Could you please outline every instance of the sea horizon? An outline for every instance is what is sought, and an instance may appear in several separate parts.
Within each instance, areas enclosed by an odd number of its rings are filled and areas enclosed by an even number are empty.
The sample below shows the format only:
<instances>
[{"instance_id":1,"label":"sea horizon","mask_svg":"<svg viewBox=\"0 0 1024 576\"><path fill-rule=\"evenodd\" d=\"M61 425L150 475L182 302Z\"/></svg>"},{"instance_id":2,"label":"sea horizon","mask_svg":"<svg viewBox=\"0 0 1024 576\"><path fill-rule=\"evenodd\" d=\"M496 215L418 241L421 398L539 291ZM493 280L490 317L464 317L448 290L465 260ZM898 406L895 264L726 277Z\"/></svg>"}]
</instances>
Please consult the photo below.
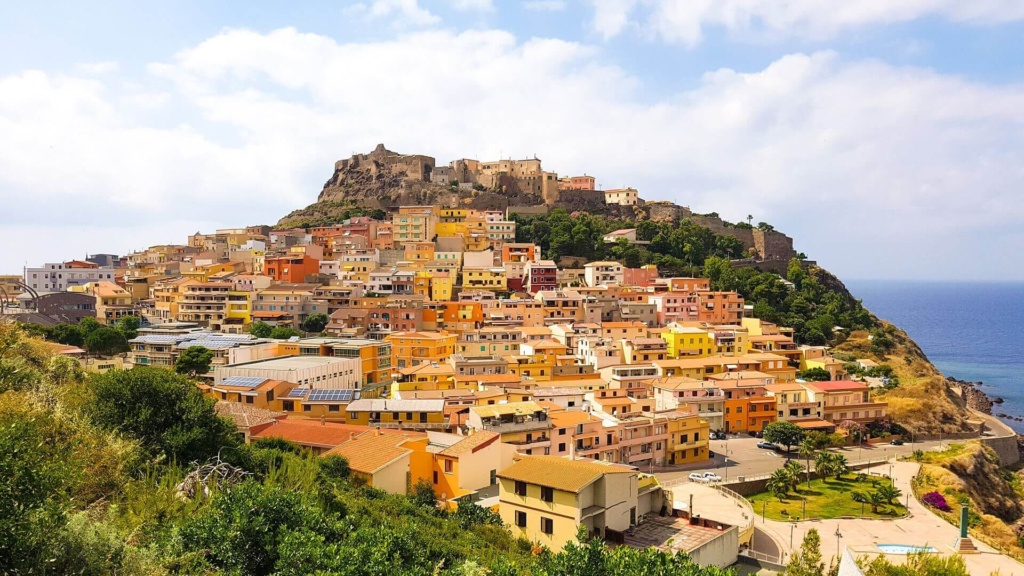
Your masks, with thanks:
<instances>
[{"instance_id":1,"label":"sea horizon","mask_svg":"<svg viewBox=\"0 0 1024 576\"><path fill-rule=\"evenodd\" d=\"M982 382L980 390L990 397L1003 399L1004 403L993 408L993 412L1024 417L1024 390L1021 386L1021 375L1024 371L1024 357L1020 353L1024 339L1019 329L1024 321L1024 281L852 280L845 285L875 315L903 329L922 349L929 359L945 376L972 382ZM1016 430L1024 432L1024 423L1007 420L1008 424Z\"/></svg>"}]
</instances>

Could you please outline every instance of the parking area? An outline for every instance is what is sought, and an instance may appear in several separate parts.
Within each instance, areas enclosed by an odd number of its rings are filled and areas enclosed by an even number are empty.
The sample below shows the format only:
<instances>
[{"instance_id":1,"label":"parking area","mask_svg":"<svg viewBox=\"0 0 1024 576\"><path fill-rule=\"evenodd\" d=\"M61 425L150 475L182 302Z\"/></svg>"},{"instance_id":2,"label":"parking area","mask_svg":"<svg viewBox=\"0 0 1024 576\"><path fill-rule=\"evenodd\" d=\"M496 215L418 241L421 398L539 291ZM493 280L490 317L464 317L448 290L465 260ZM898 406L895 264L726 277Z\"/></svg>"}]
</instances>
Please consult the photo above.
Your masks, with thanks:
<instances>
[{"instance_id":1,"label":"parking area","mask_svg":"<svg viewBox=\"0 0 1024 576\"><path fill-rule=\"evenodd\" d=\"M730 435L727 440L710 440L710 450L716 453L714 457L704 462L676 467L655 467L654 472L661 481L685 481L691 472L713 471L721 476L724 482L734 481L741 477L750 478L767 475L780 467L786 460L786 453L756 447L763 440L745 435ZM931 441L895 446L887 444L846 447L840 450L846 457L849 463L866 462L880 462L895 456L909 455L916 449L929 450L938 448L940 442ZM794 447L793 458L798 458Z\"/></svg>"}]
</instances>

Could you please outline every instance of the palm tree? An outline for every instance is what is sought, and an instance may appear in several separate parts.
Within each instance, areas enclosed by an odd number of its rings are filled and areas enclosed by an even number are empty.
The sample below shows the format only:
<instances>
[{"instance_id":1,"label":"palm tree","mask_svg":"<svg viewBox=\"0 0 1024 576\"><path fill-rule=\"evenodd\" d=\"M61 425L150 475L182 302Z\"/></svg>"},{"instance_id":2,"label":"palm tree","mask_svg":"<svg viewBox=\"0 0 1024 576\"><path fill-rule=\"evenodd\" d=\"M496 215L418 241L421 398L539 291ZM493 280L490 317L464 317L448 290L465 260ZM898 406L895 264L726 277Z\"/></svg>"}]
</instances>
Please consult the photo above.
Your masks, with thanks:
<instances>
[{"instance_id":1,"label":"palm tree","mask_svg":"<svg viewBox=\"0 0 1024 576\"><path fill-rule=\"evenodd\" d=\"M827 478L832 475L834 472L832 453L827 451L822 451L816 456L814 465L815 469L820 475L824 483L827 482Z\"/></svg>"},{"instance_id":2,"label":"palm tree","mask_svg":"<svg viewBox=\"0 0 1024 576\"><path fill-rule=\"evenodd\" d=\"M870 503L870 498L866 493L860 492L853 492L851 495L852 500L857 503L865 504ZM863 514L863 507L862 512Z\"/></svg>"},{"instance_id":3,"label":"palm tree","mask_svg":"<svg viewBox=\"0 0 1024 576\"><path fill-rule=\"evenodd\" d=\"M868 504L870 504L872 508L872 512L878 514L878 507L887 503L886 499L883 496L879 490L871 492L868 496Z\"/></svg>"},{"instance_id":4,"label":"palm tree","mask_svg":"<svg viewBox=\"0 0 1024 576\"><path fill-rule=\"evenodd\" d=\"M831 460L832 460L832 474L838 481L844 474L848 473L849 469L846 457L841 454L833 453Z\"/></svg>"},{"instance_id":5,"label":"palm tree","mask_svg":"<svg viewBox=\"0 0 1024 576\"><path fill-rule=\"evenodd\" d=\"M805 458L806 464L805 468L806 472L806 480L809 488L810 482L810 473L811 469L810 458L814 455L815 451L814 443L809 439L805 439L799 446L799 456Z\"/></svg>"},{"instance_id":6,"label":"palm tree","mask_svg":"<svg viewBox=\"0 0 1024 576\"><path fill-rule=\"evenodd\" d=\"M790 475L791 489L795 491L799 484L799 474L804 471L802 466L798 462L790 460L791 461L786 462L783 468Z\"/></svg>"},{"instance_id":7,"label":"palm tree","mask_svg":"<svg viewBox=\"0 0 1024 576\"><path fill-rule=\"evenodd\" d=\"M772 494L779 498L780 502L783 501L788 494L791 486L791 474L785 468L781 468L774 471L769 478L766 487Z\"/></svg>"},{"instance_id":8,"label":"palm tree","mask_svg":"<svg viewBox=\"0 0 1024 576\"><path fill-rule=\"evenodd\" d=\"M883 485L876 490L882 498L883 497L886 503L892 505L894 500L897 500L902 495L902 491L890 485Z\"/></svg>"}]
</instances>

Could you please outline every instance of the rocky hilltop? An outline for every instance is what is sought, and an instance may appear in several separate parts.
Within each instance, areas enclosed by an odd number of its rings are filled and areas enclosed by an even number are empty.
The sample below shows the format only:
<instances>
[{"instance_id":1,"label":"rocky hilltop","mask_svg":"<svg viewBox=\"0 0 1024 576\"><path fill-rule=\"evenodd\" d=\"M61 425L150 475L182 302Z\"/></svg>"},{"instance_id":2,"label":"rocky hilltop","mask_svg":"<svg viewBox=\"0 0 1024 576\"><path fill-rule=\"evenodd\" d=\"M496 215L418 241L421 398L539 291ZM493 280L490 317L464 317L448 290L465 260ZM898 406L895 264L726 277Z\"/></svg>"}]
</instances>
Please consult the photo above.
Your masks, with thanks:
<instances>
[{"instance_id":1,"label":"rocky hilltop","mask_svg":"<svg viewBox=\"0 0 1024 576\"><path fill-rule=\"evenodd\" d=\"M351 203L374 208L384 208L406 204L433 204L442 196L452 194L452 187L431 183L431 175L435 166L435 158L423 155L405 155L389 150L381 143L369 154L357 154L336 162L331 176L326 182L318 197L318 202L332 202Z\"/></svg>"}]
</instances>

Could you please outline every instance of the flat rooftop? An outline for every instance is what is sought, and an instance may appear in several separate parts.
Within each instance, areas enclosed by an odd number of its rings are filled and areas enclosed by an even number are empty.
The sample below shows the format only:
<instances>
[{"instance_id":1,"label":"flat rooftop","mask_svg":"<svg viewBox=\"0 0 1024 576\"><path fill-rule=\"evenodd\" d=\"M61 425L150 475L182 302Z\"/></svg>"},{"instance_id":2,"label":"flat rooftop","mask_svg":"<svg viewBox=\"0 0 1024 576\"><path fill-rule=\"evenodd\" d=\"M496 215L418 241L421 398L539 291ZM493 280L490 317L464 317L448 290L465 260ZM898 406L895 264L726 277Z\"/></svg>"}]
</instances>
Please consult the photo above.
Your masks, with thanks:
<instances>
[{"instance_id":1,"label":"flat rooftop","mask_svg":"<svg viewBox=\"0 0 1024 576\"><path fill-rule=\"evenodd\" d=\"M625 535L625 544L636 548L645 549L653 546L662 551L673 553L677 551L690 552L721 536L725 532L712 528L690 525L688 520L680 518L653 516L635 527L632 535Z\"/></svg>"},{"instance_id":2,"label":"flat rooftop","mask_svg":"<svg viewBox=\"0 0 1024 576\"><path fill-rule=\"evenodd\" d=\"M263 369L268 370L296 370L317 367L337 363L356 361L356 359L324 356L290 356L237 364L226 365L225 368Z\"/></svg>"}]
</instances>

